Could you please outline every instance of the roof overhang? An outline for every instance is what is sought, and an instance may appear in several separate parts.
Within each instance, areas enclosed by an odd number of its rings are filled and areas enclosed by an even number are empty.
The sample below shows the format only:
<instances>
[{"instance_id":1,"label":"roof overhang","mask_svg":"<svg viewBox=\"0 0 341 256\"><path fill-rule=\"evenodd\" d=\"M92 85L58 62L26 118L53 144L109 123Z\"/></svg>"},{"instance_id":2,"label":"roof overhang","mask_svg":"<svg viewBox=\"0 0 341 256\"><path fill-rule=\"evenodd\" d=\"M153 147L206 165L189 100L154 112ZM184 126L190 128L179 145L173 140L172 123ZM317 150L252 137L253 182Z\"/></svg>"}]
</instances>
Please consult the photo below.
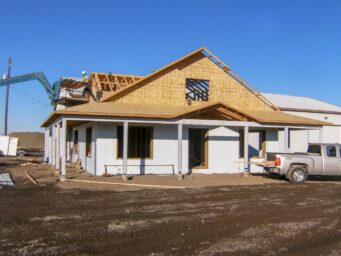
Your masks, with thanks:
<instances>
[{"instance_id":1,"label":"roof overhang","mask_svg":"<svg viewBox=\"0 0 341 256\"><path fill-rule=\"evenodd\" d=\"M55 111L43 122L42 127L47 127L57 119L62 116L99 117L139 118L168 120L175 119L192 119L215 120L241 121L246 122L252 121L253 122L268 124L284 124L305 125L314 126L333 125L326 122L322 122L317 120L284 114L275 111L269 111L268 115L276 113L276 115L284 115L279 118L267 118L265 113L246 113L223 103L217 102L219 103L200 105L184 111L179 111L175 113L155 114L148 112L130 113L128 108L126 113L114 112L114 107L111 112L81 111L72 111L72 108L68 108ZM90 104L101 104L99 103L87 103ZM284 118L290 116L289 120ZM170 109L173 106L169 106Z\"/></svg>"},{"instance_id":2,"label":"roof overhang","mask_svg":"<svg viewBox=\"0 0 341 256\"><path fill-rule=\"evenodd\" d=\"M325 110L309 109L294 108L290 108L280 107L279 109L282 111L300 112L313 113L328 114L332 114L341 115L341 111L335 111Z\"/></svg>"}]
</instances>

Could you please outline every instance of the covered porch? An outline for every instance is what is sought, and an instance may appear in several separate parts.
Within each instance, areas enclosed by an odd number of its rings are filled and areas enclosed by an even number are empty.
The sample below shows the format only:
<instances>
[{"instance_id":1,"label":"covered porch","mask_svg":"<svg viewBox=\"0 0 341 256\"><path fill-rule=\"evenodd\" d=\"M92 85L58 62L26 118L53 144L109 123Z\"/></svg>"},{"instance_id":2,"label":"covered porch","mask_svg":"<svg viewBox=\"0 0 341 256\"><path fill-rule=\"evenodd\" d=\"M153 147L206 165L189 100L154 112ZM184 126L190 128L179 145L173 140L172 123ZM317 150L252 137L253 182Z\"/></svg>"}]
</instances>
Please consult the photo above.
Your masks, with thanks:
<instances>
[{"instance_id":1,"label":"covered porch","mask_svg":"<svg viewBox=\"0 0 341 256\"><path fill-rule=\"evenodd\" d=\"M162 119L99 117L62 116L46 127L45 160L59 171L63 179L66 174L67 162L74 162L81 158L83 169L94 175L113 174L125 175L148 174L179 174L202 173L248 173L255 170L252 163L264 160L266 152L290 152L290 131L299 130L317 130L322 138L321 127L300 125L264 124L246 121L208 120L187 118L166 120ZM146 135L143 139L137 130L138 127L144 127L143 131ZM254 134L258 134L258 144L256 140ZM147 127L151 128L149 136ZM137 142L144 146L136 146Z\"/></svg>"}]
</instances>

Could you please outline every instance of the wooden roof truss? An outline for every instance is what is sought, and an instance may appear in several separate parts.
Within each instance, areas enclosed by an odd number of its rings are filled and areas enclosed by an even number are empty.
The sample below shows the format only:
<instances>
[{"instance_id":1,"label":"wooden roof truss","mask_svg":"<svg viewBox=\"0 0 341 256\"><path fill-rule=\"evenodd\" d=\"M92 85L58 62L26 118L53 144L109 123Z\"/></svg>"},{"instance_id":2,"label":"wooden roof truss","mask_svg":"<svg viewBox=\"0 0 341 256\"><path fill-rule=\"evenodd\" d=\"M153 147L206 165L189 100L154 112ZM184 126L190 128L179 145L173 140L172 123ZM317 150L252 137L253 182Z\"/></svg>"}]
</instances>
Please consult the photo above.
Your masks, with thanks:
<instances>
[{"instance_id":1,"label":"wooden roof truss","mask_svg":"<svg viewBox=\"0 0 341 256\"><path fill-rule=\"evenodd\" d=\"M115 92L123 88L136 82L142 78L141 76L126 75L118 74L104 73L100 73L92 72L90 76L90 83L92 86L93 90L98 92L99 91Z\"/></svg>"}]
</instances>

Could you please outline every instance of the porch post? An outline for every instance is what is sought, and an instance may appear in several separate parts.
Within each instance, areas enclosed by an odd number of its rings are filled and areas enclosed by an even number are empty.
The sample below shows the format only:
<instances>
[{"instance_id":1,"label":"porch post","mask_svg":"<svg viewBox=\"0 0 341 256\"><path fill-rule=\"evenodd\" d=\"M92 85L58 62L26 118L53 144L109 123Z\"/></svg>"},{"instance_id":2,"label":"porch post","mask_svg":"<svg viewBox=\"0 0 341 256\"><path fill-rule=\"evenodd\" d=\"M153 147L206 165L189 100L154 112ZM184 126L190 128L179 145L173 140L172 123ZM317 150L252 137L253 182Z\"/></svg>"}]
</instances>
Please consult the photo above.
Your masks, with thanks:
<instances>
[{"instance_id":1,"label":"porch post","mask_svg":"<svg viewBox=\"0 0 341 256\"><path fill-rule=\"evenodd\" d=\"M248 126L244 126L244 173L248 173L250 172L249 167L249 156L248 152L249 140L249 128Z\"/></svg>"},{"instance_id":2,"label":"porch post","mask_svg":"<svg viewBox=\"0 0 341 256\"><path fill-rule=\"evenodd\" d=\"M56 140L55 142L56 130L55 125L53 125L52 128L52 148L51 152L52 152L51 162L52 166L55 166L55 160L56 146L55 144Z\"/></svg>"},{"instance_id":3,"label":"porch post","mask_svg":"<svg viewBox=\"0 0 341 256\"><path fill-rule=\"evenodd\" d=\"M48 157L48 130L45 126L45 130L44 145L44 161L46 164Z\"/></svg>"},{"instance_id":4,"label":"porch post","mask_svg":"<svg viewBox=\"0 0 341 256\"><path fill-rule=\"evenodd\" d=\"M52 147L53 129L52 127L48 127L48 162L51 166L52 164Z\"/></svg>"},{"instance_id":5,"label":"porch post","mask_svg":"<svg viewBox=\"0 0 341 256\"><path fill-rule=\"evenodd\" d=\"M182 141L183 125L184 124L180 123L178 125L178 169L177 167L178 174L181 174L182 172Z\"/></svg>"},{"instance_id":6,"label":"porch post","mask_svg":"<svg viewBox=\"0 0 341 256\"><path fill-rule=\"evenodd\" d=\"M61 158L61 176L60 180L63 181L65 180L66 172L66 153L67 155L66 148L66 141L67 135L66 137L67 129L67 122L64 117L62 120L62 133L61 150L62 153Z\"/></svg>"},{"instance_id":7,"label":"porch post","mask_svg":"<svg viewBox=\"0 0 341 256\"><path fill-rule=\"evenodd\" d=\"M284 129L284 152L287 153L289 152L289 129L290 128L286 127Z\"/></svg>"},{"instance_id":8,"label":"porch post","mask_svg":"<svg viewBox=\"0 0 341 256\"><path fill-rule=\"evenodd\" d=\"M127 175L127 163L128 139L128 122L126 121L124 121L123 130L123 174L126 175Z\"/></svg>"},{"instance_id":9,"label":"porch post","mask_svg":"<svg viewBox=\"0 0 341 256\"><path fill-rule=\"evenodd\" d=\"M56 145L56 158L55 162L56 166L56 169L60 170L60 141L61 143L60 136L60 123L57 123L57 128Z\"/></svg>"}]
</instances>

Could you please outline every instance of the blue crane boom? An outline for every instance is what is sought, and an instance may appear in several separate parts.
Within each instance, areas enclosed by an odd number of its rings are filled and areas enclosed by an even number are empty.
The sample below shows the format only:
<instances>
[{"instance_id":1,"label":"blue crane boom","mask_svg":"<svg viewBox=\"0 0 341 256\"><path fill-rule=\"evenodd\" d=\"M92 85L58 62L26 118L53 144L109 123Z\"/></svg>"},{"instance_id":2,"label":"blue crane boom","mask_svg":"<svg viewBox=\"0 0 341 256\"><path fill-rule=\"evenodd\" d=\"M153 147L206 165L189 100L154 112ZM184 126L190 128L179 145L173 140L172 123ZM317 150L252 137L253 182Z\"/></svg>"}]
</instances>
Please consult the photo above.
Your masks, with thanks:
<instances>
[{"instance_id":1,"label":"blue crane boom","mask_svg":"<svg viewBox=\"0 0 341 256\"><path fill-rule=\"evenodd\" d=\"M60 86L60 82L59 80L52 85L54 86L51 86L51 85L43 72L33 72L35 73L31 73L12 77L9 78L11 79L0 79L0 86L4 86L8 84L8 83L11 84L20 83L33 80L38 80L43 86L52 102L53 104L59 98Z\"/></svg>"}]
</instances>

